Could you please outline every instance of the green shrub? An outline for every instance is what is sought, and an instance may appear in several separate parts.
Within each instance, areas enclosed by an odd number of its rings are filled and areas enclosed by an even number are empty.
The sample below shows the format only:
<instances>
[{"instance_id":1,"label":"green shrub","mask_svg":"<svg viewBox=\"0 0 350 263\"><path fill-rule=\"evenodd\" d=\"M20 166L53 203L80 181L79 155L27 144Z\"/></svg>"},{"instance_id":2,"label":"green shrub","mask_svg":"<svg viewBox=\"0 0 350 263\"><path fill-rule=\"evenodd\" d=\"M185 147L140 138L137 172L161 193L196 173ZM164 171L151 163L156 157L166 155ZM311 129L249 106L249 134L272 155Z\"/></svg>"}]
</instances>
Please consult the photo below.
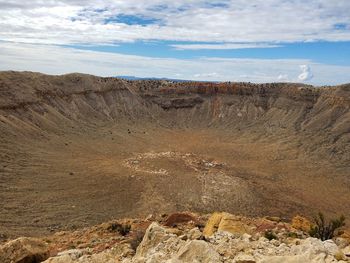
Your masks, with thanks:
<instances>
[{"instance_id":1,"label":"green shrub","mask_svg":"<svg viewBox=\"0 0 350 263\"><path fill-rule=\"evenodd\" d=\"M331 239L339 234L339 229L344 226L345 226L345 218L342 214L339 218L329 220L328 223L324 216L320 211L318 215L318 216L314 218L314 221L315 225L311 226L311 228L309 232L310 236L313 237L321 239L322 241L326 240Z\"/></svg>"},{"instance_id":2,"label":"green shrub","mask_svg":"<svg viewBox=\"0 0 350 263\"><path fill-rule=\"evenodd\" d=\"M288 232L288 237L293 238L299 238L299 235L297 233L293 232Z\"/></svg>"},{"instance_id":3,"label":"green shrub","mask_svg":"<svg viewBox=\"0 0 350 263\"><path fill-rule=\"evenodd\" d=\"M117 231L120 235L125 236L129 233L131 229L131 225L127 224L123 225L118 223L115 223L111 224L108 228L108 230L112 232Z\"/></svg>"},{"instance_id":4,"label":"green shrub","mask_svg":"<svg viewBox=\"0 0 350 263\"><path fill-rule=\"evenodd\" d=\"M120 234L123 236L127 235L130 231L131 229L131 225L127 224L128 225L120 225L122 226L118 228L119 235Z\"/></svg>"},{"instance_id":5,"label":"green shrub","mask_svg":"<svg viewBox=\"0 0 350 263\"><path fill-rule=\"evenodd\" d=\"M264 235L264 237L271 241L271 240L275 239L279 239L278 238L274 232L270 230L268 231L266 231Z\"/></svg>"}]
</instances>

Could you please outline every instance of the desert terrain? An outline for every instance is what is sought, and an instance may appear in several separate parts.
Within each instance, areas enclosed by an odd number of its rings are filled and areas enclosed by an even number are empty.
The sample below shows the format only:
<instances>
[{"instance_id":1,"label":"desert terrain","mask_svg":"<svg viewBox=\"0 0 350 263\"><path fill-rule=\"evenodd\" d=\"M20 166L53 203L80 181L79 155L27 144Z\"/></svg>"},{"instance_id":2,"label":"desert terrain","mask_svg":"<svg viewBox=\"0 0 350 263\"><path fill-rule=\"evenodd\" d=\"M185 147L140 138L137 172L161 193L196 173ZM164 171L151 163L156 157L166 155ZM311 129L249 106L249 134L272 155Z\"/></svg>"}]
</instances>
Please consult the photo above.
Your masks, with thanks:
<instances>
[{"instance_id":1,"label":"desert terrain","mask_svg":"<svg viewBox=\"0 0 350 263\"><path fill-rule=\"evenodd\" d=\"M130 81L114 78L104 78L80 74L52 76L29 72L0 72L0 240L22 236L38 236L61 230L70 230L101 223L115 218L140 217L155 214L189 211L204 213L223 211L245 216L277 216L288 219L298 214L311 216L321 210L329 216L343 214L350 219L350 85L331 87L314 87L301 84L201 83L194 82L176 83L165 81Z\"/></svg>"}]
</instances>

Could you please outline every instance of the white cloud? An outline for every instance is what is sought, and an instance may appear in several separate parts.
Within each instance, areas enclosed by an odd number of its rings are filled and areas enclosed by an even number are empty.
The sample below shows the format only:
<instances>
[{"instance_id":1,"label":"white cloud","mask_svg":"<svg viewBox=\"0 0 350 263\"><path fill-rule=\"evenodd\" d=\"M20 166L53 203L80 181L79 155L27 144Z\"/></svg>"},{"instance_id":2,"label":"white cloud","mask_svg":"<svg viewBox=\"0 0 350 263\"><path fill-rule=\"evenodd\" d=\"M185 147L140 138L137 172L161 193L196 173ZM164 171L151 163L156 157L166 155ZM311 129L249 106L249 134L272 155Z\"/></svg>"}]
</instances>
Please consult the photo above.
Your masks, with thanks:
<instances>
[{"instance_id":1,"label":"white cloud","mask_svg":"<svg viewBox=\"0 0 350 263\"><path fill-rule=\"evenodd\" d=\"M300 68L302 72L298 77L299 80L303 82L311 80L313 78L313 74L311 70L310 66L306 65L300 65Z\"/></svg>"},{"instance_id":2,"label":"white cloud","mask_svg":"<svg viewBox=\"0 0 350 263\"><path fill-rule=\"evenodd\" d=\"M311 0L307 1L301 0L286 1L282 0L257 0L253 1L239 0L233 0L221 1L222 5L214 5L206 0L140 0L136 1L122 0L108 0L104 1L92 0L52 0L48 1L36 0L29 1L7 0L0 0L0 39L7 41L34 43L57 44L108 44L140 40L161 40L230 43L270 43L293 42L321 40L330 41L350 41L350 30L335 30L335 24L350 24L350 0ZM115 18L120 14L155 19L155 23L143 25L130 25L123 23L105 23L106 19ZM221 48L229 47L224 44Z\"/></svg>"},{"instance_id":3,"label":"white cloud","mask_svg":"<svg viewBox=\"0 0 350 263\"><path fill-rule=\"evenodd\" d=\"M210 73L200 73L194 74L194 79L209 79L218 78L220 77L218 73L214 72Z\"/></svg>"},{"instance_id":4,"label":"white cloud","mask_svg":"<svg viewBox=\"0 0 350 263\"><path fill-rule=\"evenodd\" d=\"M170 45L173 47L178 50L199 50L203 49L210 50L220 50L239 49L262 48L271 48L282 47L279 45L268 44L262 43L251 43L253 44L247 43L225 43L223 44L178 44Z\"/></svg>"},{"instance_id":5,"label":"white cloud","mask_svg":"<svg viewBox=\"0 0 350 263\"><path fill-rule=\"evenodd\" d=\"M130 75L194 79L251 81L258 82L287 81L308 81L314 84L332 84L350 82L350 71L348 66L337 66L318 63L305 59L282 59L278 60L260 59L207 58L187 59L155 58L79 50L54 46L63 44L102 45L115 45L121 42L131 42L139 40L149 41L156 40L181 41L186 43L173 45L174 48L184 50L217 49L268 48L283 45L283 43L321 40L328 41L350 41L350 31L334 25L350 25L350 0L295 0L291 1L279 0L230 0L216 1L214 5L209 0L140 0L136 1L118 0L50 0L46 1L38 0L27 1L11 0L0 0L0 41L0 64L0 70L31 70L54 74L66 73L76 71L101 75ZM130 18L153 19L153 23L142 25L115 22L117 15L126 15ZM106 23L106 19L114 19L113 23ZM303 65L301 75L299 65ZM188 45L187 41L196 43Z\"/></svg>"},{"instance_id":6,"label":"white cloud","mask_svg":"<svg viewBox=\"0 0 350 263\"><path fill-rule=\"evenodd\" d=\"M279 80L277 81L284 82L289 82L290 80L289 81L289 76L286 74L279 74L277 78Z\"/></svg>"},{"instance_id":7,"label":"white cloud","mask_svg":"<svg viewBox=\"0 0 350 263\"><path fill-rule=\"evenodd\" d=\"M298 59L281 59L277 60L263 59L202 58L192 59L158 58L128 55L75 49L49 45L41 45L9 43L0 41L0 70L20 70L37 71L50 74L61 74L75 72L87 73L102 76L133 75L141 77L160 77L190 79L228 81L274 82L279 81L277 72L282 72L287 75L297 77L300 73L299 65L308 65L312 67L315 77L311 80L311 84L321 85L330 84L328 85L350 82L350 67L314 63L310 60Z\"/></svg>"}]
</instances>

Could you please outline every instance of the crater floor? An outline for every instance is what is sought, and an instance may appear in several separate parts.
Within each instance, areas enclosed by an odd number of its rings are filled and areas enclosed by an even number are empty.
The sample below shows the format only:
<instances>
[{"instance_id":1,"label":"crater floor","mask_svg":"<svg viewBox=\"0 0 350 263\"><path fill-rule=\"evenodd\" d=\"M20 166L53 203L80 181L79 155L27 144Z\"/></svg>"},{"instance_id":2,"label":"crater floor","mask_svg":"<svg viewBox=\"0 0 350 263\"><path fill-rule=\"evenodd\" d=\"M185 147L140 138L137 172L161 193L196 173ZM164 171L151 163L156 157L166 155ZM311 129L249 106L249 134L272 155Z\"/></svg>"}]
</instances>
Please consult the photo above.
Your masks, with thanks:
<instances>
[{"instance_id":1,"label":"crater floor","mask_svg":"<svg viewBox=\"0 0 350 263\"><path fill-rule=\"evenodd\" d=\"M217 211L223 211L250 216L279 216L288 218L298 214L310 215L322 211L330 215L344 214L350 218L350 193L349 140L349 103L340 101L336 106L320 101L321 95L313 102L304 102L305 96L300 97L300 89L288 87L288 92L297 90L291 96L279 95L281 101L288 104L287 109L283 109L276 95L266 95L216 94L203 95L200 91L175 96L164 83L126 82L78 75L54 77L21 73L3 73L0 83L0 147L0 237L30 236L43 235L49 232L97 224L115 218L147 216L152 213L166 213L189 210L203 213ZM323 121L325 126L321 129L311 121L319 120L326 104L329 108ZM144 87L157 86L148 96L142 91ZM269 106L265 110L261 105L261 101L268 96ZM84 93L67 94L81 86ZM17 81L20 76L27 86L23 87ZM14 89L18 96L14 99L11 94ZM245 93L250 87L240 87ZM162 97L156 92L163 89ZM19 90L29 93L20 95ZM53 94L46 92L56 90Z\"/></svg>"},{"instance_id":2,"label":"crater floor","mask_svg":"<svg viewBox=\"0 0 350 263\"><path fill-rule=\"evenodd\" d=\"M129 134L126 129L122 130L118 127L98 130L92 134L55 136L46 141L22 145L27 152L19 161L8 166L5 171L13 175L4 183L1 193L2 207L0 232L10 235L29 235L44 234L48 231L89 225L115 218L133 216L146 216L151 213L191 210L204 212L219 211L228 211L246 215L272 215L288 217L298 213L309 214L320 210L336 214L348 211L350 196L348 167L335 167L331 162L310 160L294 149L290 142L280 143L251 142L247 137L232 138L228 133L212 130L155 130L144 133L137 128Z\"/></svg>"}]
</instances>

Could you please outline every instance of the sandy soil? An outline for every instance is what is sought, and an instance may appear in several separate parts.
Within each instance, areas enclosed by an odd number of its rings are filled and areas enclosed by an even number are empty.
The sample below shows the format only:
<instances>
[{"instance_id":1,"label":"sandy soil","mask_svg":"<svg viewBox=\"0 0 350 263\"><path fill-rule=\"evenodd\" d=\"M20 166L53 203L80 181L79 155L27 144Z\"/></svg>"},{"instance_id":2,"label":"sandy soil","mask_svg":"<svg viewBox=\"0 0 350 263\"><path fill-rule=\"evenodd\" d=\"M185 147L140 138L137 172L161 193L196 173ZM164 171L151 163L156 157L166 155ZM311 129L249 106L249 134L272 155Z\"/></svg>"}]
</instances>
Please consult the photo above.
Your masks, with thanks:
<instances>
[{"instance_id":1,"label":"sandy soil","mask_svg":"<svg viewBox=\"0 0 350 263\"><path fill-rule=\"evenodd\" d=\"M293 149L288 143L273 143L247 142L245 138L233 138L225 133L211 130L204 131L192 130L156 130L145 133L135 130L131 134L111 128L101 130L97 133L76 136L66 135L35 143L22 145L28 151L16 162L2 169L8 173L2 174L2 180L6 181L1 192L1 217L0 233L7 235L37 235L61 229L72 229L102 222L114 218L133 216L146 216L151 213L158 213L190 210L199 212L226 211L247 215L272 215L288 217L301 213L309 215L318 211L326 211L331 214L348 213L350 196L348 167L335 167L332 163L315 161L307 158Z\"/></svg>"}]
</instances>

